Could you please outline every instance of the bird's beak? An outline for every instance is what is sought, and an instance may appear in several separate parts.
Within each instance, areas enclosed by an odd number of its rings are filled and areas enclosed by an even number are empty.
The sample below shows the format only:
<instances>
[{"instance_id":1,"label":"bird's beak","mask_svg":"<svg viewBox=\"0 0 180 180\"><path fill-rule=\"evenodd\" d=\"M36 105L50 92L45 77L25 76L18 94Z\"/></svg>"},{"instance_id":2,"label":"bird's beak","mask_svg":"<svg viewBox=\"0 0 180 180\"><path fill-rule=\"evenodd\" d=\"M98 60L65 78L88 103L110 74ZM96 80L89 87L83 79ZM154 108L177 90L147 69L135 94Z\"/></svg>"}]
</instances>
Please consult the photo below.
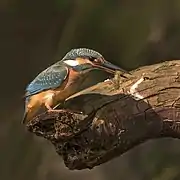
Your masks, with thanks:
<instances>
[{"instance_id":1,"label":"bird's beak","mask_svg":"<svg viewBox=\"0 0 180 180\"><path fill-rule=\"evenodd\" d=\"M95 65L96 68L101 69L109 73L114 74L116 70L117 71L121 71L125 73L129 73L128 74L130 73L125 70L107 61L105 61L101 64L97 65Z\"/></svg>"}]
</instances>

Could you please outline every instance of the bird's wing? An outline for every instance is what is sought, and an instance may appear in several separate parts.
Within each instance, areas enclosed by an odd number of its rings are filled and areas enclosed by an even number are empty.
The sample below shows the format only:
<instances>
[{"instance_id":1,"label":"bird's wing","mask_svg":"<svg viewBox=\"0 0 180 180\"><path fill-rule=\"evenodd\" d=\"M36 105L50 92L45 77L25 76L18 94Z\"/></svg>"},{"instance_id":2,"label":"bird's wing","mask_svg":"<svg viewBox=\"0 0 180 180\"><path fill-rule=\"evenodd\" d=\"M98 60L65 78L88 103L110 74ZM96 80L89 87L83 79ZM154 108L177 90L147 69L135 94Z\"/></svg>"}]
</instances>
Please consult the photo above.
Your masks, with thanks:
<instances>
[{"instance_id":1,"label":"bird's wing","mask_svg":"<svg viewBox=\"0 0 180 180\"><path fill-rule=\"evenodd\" d=\"M45 90L52 89L56 88L61 85L66 78L69 72L68 68L62 65L58 64L55 64L53 65L42 72L27 86L26 91L25 97L31 96L38 93L43 91Z\"/></svg>"}]
</instances>

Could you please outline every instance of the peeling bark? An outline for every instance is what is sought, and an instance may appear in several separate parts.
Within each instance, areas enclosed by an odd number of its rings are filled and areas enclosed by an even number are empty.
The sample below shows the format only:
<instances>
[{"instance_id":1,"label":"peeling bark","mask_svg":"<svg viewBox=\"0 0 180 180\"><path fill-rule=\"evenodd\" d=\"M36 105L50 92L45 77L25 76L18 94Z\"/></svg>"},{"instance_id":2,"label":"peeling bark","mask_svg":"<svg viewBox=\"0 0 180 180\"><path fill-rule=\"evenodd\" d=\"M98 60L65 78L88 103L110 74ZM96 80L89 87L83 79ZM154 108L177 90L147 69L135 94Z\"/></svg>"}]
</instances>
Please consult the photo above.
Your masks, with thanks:
<instances>
[{"instance_id":1,"label":"peeling bark","mask_svg":"<svg viewBox=\"0 0 180 180\"><path fill-rule=\"evenodd\" d=\"M51 141L55 147L58 154L63 157L65 165L70 169L79 169L92 168L124 153L136 146L150 139L166 137L180 138L180 61L176 60L148 66L142 67L131 72L133 75L123 80L117 72L114 79L103 82L82 91L70 97L62 107L69 109L84 112L80 114L68 112L46 112L36 117L30 122L27 125L28 130Z\"/></svg>"}]
</instances>

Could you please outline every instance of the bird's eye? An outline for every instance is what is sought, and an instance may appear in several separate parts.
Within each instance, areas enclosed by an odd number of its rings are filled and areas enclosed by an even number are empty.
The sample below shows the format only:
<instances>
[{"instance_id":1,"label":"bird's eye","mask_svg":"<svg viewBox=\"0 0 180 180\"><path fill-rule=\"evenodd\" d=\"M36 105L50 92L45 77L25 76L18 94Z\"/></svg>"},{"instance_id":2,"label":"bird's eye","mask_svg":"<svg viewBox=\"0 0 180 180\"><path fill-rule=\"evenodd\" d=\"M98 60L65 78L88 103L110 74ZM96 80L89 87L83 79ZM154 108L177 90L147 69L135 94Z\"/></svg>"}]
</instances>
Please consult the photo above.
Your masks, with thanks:
<instances>
[{"instance_id":1,"label":"bird's eye","mask_svg":"<svg viewBox=\"0 0 180 180\"><path fill-rule=\"evenodd\" d=\"M100 59L95 58L91 57L93 58L90 58L90 62L91 61L95 63L99 63L100 61Z\"/></svg>"},{"instance_id":2,"label":"bird's eye","mask_svg":"<svg viewBox=\"0 0 180 180\"><path fill-rule=\"evenodd\" d=\"M89 60L93 62L95 59L94 57L89 57Z\"/></svg>"},{"instance_id":3,"label":"bird's eye","mask_svg":"<svg viewBox=\"0 0 180 180\"><path fill-rule=\"evenodd\" d=\"M99 59L94 59L94 62L100 62Z\"/></svg>"},{"instance_id":4,"label":"bird's eye","mask_svg":"<svg viewBox=\"0 0 180 180\"><path fill-rule=\"evenodd\" d=\"M96 63L102 63L102 59L96 58L98 59L95 58L93 62Z\"/></svg>"},{"instance_id":5,"label":"bird's eye","mask_svg":"<svg viewBox=\"0 0 180 180\"><path fill-rule=\"evenodd\" d=\"M94 63L102 63L102 59L101 58L89 57L89 60Z\"/></svg>"}]
</instances>

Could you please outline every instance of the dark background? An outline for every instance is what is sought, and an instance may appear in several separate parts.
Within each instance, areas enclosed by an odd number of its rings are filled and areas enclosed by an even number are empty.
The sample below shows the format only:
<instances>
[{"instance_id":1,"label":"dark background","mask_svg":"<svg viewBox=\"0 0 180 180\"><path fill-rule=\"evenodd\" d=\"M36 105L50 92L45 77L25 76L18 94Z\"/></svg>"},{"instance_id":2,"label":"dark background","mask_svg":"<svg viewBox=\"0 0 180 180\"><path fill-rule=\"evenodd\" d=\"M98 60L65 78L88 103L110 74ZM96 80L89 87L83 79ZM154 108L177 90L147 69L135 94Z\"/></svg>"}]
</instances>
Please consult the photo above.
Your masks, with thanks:
<instances>
[{"instance_id":1,"label":"dark background","mask_svg":"<svg viewBox=\"0 0 180 180\"><path fill-rule=\"evenodd\" d=\"M180 180L180 141L171 139L155 140L144 144L135 148L122 156L111 161L92 170L74 171L69 171L64 165L60 157L56 154L54 149L50 143L43 139L27 132L24 127L20 124L23 113L24 103L22 98L26 85L42 70L63 57L64 54L72 48L83 47L93 48L103 54L105 58L118 65L128 70L134 69L140 66L159 62L170 59L180 59L180 0L74 0L0 0L0 100L0 144L0 180L69 180L73 179L98 180L165 180ZM100 78L95 81L93 77L88 80L95 83L101 79L107 78L107 74L100 72L96 72Z\"/></svg>"}]
</instances>

